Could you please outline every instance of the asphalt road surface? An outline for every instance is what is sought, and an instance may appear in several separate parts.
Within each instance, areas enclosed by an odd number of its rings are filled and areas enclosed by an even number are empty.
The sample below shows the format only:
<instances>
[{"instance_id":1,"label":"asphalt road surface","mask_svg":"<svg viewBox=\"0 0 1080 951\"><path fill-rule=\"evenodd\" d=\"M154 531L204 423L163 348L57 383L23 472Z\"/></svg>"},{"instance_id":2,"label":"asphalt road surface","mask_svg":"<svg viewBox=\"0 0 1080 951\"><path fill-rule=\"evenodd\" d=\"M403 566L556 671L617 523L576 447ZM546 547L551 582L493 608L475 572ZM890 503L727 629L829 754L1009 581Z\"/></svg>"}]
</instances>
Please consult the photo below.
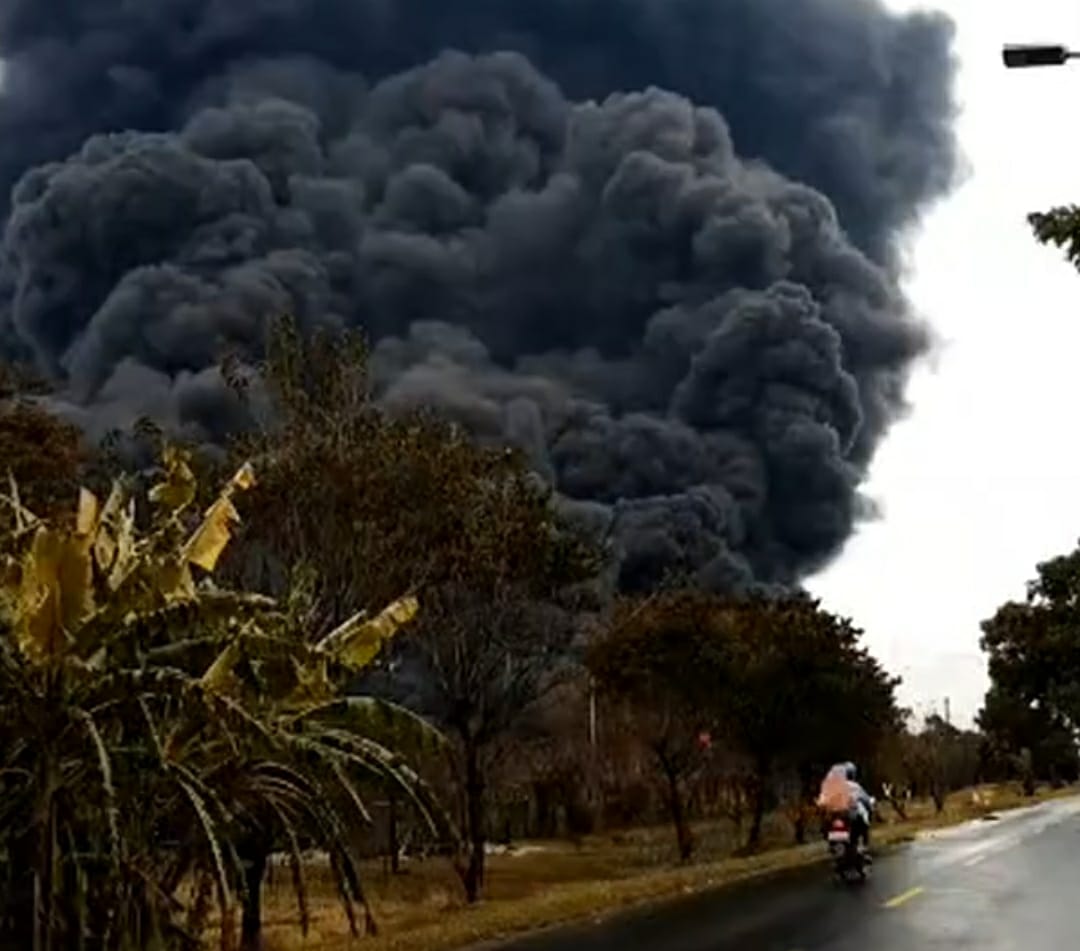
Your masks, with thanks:
<instances>
[{"instance_id":1,"label":"asphalt road surface","mask_svg":"<svg viewBox=\"0 0 1080 951\"><path fill-rule=\"evenodd\" d=\"M996 819L944 830L878 859L865 885L843 886L831 879L828 868L819 866L790 873L765 884L753 883L604 922L522 939L502 946L501 951L849 951L928 951L935 949L986 951L1078 951L1080 947L1080 799L1065 799L1001 815Z\"/></svg>"}]
</instances>

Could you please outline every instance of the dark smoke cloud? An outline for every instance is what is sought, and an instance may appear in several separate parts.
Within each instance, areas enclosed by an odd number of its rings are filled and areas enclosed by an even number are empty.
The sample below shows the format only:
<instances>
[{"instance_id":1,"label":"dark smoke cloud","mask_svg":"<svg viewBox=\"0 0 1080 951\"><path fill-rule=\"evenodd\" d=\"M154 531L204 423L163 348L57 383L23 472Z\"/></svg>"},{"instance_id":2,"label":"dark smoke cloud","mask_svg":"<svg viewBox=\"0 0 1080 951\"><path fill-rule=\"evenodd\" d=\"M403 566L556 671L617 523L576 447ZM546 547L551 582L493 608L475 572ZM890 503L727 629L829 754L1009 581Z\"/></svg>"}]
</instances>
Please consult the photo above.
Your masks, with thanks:
<instances>
[{"instance_id":1,"label":"dark smoke cloud","mask_svg":"<svg viewBox=\"0 0 1080 951\"><path fill-rule=\"evenodd\" d=\"M486 438L515 441L559 488L566 510L615 542L626 587L651 587L669 570L687 570L717 589L794 581L835 553L864 509L857 489L877 442L901 408L905 373L926 342L897 287L891 252L902 226L948 183L952 170L947 24L934 16L892 17L870 0L630 0L457 3L292 0L53 3L0 0L0 52L7 64L0 114L0 179L13 183L2 247L0 336L63 381L89 428L126 421L143 411L197 438L213 440L239 421L239 408L212 367L227 348L256 353L270 318L289 311L303 322L363 326L376 341L374 364L382 398L392 407L434 401ZM429 55L452 43L466 49L518 48L520 53Z\"/></svg>"},{"instance_id":2,"label":"dark smoke cloud","mask_svg":"<svg viewBox=\"0 0 1080 951\"><path fill-rule=\"evenodd\" d=\"M448 48L479 52L510 48L522 52L575 98L605 96L615 90L660 86L723 112L744 154L764 157L783 172L828 193L857 244L879 259L886 254L898 227L912 220L923 202L941 192L953 175L951 25L940 15L889 16L880 0L381 0L55 0L1 0L0 5L0 56L6 60L9 93L0 107L0 188L33 164L64 156L95 131L130 127L147 130L174 129L200 100L208 77L225 77L236 64L301 55L319 61L314 67L293 69L280 84L341 126L347 122L347 93L327 67L381 77L413 66Z\"/></svg>"}]
</instances>

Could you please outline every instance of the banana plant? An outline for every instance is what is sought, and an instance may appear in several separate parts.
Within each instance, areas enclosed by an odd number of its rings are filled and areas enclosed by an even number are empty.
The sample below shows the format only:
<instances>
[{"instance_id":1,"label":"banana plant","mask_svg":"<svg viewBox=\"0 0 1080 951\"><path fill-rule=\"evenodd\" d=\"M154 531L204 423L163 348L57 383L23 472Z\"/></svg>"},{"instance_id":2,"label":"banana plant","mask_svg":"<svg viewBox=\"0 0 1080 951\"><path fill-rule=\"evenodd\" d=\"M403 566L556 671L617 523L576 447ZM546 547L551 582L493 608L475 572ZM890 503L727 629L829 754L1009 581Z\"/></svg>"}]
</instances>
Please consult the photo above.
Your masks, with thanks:
<instances>
[{"instance_id":1,"label":"banana plant","mask_svg":"<svg viewBox=\"0 0 1080 951\"><path fill-rule=\"evenodd\" d=\"M1 499L8 536L0 569L0 944L39 951L196 948L216 906L216 931L223 950L235 947L237 907L243 908L242 942L257 941L259 884L244 856L253 835L288 852L302 926L308 920L302 849L316 846L327 853L352 930L374 927L351 845L356 827L370 818L361 790L365 782L392 783L406 793L437 836L457 835L433 793L392 747L380 741L391 722L439 745L440 735L410 712L340 692L341 673L363 668L420 610L416 597L403 598L371 617L358 615L318 642L307 641L294 612L259 594L218 589L212 575L239 519L234 499L255 483L251 465L240 467L205 512L194 511L198 488L186 454L170 447L162 458L163 477L141 501L124 480L116 481L104 502L82 489L71 524L49 524L25 508L13 481Z\"/></svg>"}]
</instances>

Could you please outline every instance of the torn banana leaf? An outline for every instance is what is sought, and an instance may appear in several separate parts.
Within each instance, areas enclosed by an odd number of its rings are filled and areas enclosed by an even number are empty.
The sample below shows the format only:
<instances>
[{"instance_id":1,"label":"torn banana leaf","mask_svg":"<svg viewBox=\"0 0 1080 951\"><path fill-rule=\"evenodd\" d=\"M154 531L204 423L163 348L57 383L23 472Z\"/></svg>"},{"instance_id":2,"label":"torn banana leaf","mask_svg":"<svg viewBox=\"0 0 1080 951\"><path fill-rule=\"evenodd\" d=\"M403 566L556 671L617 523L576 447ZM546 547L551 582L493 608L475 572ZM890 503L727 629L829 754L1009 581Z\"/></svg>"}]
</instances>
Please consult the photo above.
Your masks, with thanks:
<instances>
[{"instance_id":1,"label":"torn banana leaf","mask_svg":"<svg viewBox=\"0 0 1080 951\"><path fill-rule=\"evenodd\" d=\"M255 485L254 471L250 463L246 463L234 475L219 497L208 509L202 522L185 546L184 553L187 560L208 572L213 572L222 553L231 539L233 526L240 522L240 517L232 501L232 494L237 490L244 491Z\"/></svg>"},{"instance_id":2,"label":"torn banana leaf","mask_svg":"<svg viewBox=\"0 0 1080 951\"><path fill-rule=\"evenodd\" d=\"M420 607L416 596L406 596L387 606L377 617L367 619L363 613L355 615L326 636L316 647L317 651L331 655L336 661L355 670L363 669L373 661L387 641L391 639L401 628L415 617Z\"/></svg>"}]
</instances>

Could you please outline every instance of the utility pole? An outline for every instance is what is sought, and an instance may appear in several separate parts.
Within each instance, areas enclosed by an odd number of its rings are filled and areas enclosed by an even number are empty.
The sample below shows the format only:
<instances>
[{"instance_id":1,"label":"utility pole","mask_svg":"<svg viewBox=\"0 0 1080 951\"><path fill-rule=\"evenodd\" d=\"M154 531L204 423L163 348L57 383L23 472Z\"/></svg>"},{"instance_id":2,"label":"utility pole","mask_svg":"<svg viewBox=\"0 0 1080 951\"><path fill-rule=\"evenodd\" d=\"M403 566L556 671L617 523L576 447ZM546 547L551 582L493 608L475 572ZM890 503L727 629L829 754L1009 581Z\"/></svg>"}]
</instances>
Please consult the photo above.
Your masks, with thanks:
<instances>
[{"instance_id":1,"label":"utility pole","mask_svg":"<svg viewBox=\"0 0 1080 951\"><path fill-rule=\"evenodd\" d=\"M947 726L951 726L951 716L950 699L947 695L944 699L944 718Z\"/></svg>"},{"instance_id":2,"label":"utility pole","mask_svg":"<svg viewBox=\"0 0 1080 951\"><path fill-rule=\"evenodd\" d=\"M589 738L590 746L595 750L597 743L597 710L596 687L595 680L590 677L589 686Z\"/></svg>"},{"instance_id":3,"label":"utility pole","mask_svg":"<svg viewBox=\"0 0 1080 951\"><path fill-rule=\"evenodd\" d=\"M586 792L590 807L593 811L597 828L602 822L602 804L598 742L598 716L597 687L595 679L590 675L588 682L588 713L589 757L586 779Z\"/></svg>"}]
</instances>

